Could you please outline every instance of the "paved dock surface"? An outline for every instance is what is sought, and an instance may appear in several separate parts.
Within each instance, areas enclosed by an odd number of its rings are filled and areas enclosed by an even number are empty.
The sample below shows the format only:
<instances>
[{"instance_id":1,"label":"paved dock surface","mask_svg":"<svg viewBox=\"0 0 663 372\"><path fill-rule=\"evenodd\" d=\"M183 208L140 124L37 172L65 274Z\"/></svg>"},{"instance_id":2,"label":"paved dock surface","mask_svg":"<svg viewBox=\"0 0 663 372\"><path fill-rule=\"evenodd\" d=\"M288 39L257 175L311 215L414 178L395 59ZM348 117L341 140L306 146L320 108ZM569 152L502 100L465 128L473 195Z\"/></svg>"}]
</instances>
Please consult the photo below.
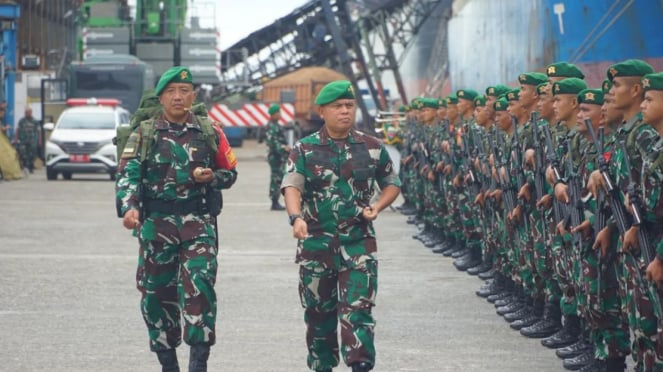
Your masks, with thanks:
<instances>
[{"instance_id":1,"label":"paved dock surface","mask_svg":"<svg viewBox=\"0 0 663 372\"><path fill-rule=\"evenodd\" d=\"M155 355L149 352L147 334L139 310L139 293L135 287L135 271L137 260L137 242L114 215L114 184L102 175L75 175L72 181L46 181L43 169L24 180L0 183L0 371L123 371L160 371ZM561 362L552 351L510 329L505 321L496 315L494 307L474 294L482 281L454 269L451 259L433 253L411 238L414 229L401 214L386 209L376 221L379 251L379 287L375 311L377 359L376 371L562 371ZM224 209L219 221L220 235L219 273L216 287L219 299L218 343L213 347L208 371L306 371L303 313L297 294L297 267L294 263L295 244L285 212L269 212L268 173L264 145L245 140L243 147L237 149L239 177L235 186L224 194ZM187 366L188 348L184 344L178 351L181 367ZM348 371L348 367L340 366L337 371Z\"/></svg>"}]
</instances>

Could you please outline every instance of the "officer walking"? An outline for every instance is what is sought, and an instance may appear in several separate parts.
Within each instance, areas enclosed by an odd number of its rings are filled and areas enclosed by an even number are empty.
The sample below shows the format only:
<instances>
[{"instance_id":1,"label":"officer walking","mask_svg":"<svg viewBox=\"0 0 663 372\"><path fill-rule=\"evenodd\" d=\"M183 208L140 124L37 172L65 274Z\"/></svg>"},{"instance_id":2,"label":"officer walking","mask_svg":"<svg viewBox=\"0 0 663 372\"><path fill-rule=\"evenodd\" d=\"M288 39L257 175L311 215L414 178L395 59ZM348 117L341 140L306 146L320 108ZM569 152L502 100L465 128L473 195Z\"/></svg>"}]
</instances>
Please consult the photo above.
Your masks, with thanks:
<instances>
[{"instance_id":1,"label":"officer walking","mask_svg":"<svg viewBox=\"0 0 663 372\"><path fill-rule=\"evenodd\" d=\"M389 206L400 193L400 182L387 152L379 140L354 129L356 106L355 94L350 81L340 80L325 85L315 100L325 124L319 131L297 142L288 159L287 170L281 189L285 196L286 206L294 236L298 241L296 261L300 266L299 290L307 327L308 367L315 371L330 371L339 364L338 321L341 323L341 351L344 361L355 372L370 371L375 364L374 329L375 322L372 315L377 289L377 246L372 221L376 219L380 211ZM370 204L376 182L382 191L376 202Z\"/></svg>"},{"instance_id":2,"label":"officer walking","mask_svg":"<svg viewBox=\"0 0 663 372\"><path fill-rule=\"evenodd\" d=\"M271 206L271 210L284 210L285 208L279 204L280 193L279 188L283 178L285 165L290 149L283 129L279 122L281 118L280 106L276 104L272 104L268 110L270 116L270 120L267 124L266 139L266 143L268 147L268 161L270 168L270 178L269 195L272 202Z\"/></svg>"},{"instance_id":3,"label":"officer walking","mask_svg":"<svg viewBox=\"0 0 663 372\"><path fill-rule=\"evenodd\" d=\"M140 245L137 275L137 286L142 295L141 309L150 339L150 349L156 353L164 371L179 371L176 352L184 333L184 341L191 346L189 372L205 372L211 344L215 343L215 332L217 301L214 287L217 268L217 245L216 216L221 209L212 196L233 185L237 176L233 153L218 151L228 143L222 134L212 129L220 148L209 148L208 134L200 120L190 112L195 97L192 74L186 67L174 67L164 72L157 85L155 91L164 112L151 119L150 126L144 121L131 135L122 153L116 185L117 195L121 201L124 227L133 231ZM219 155L226 155L227 169L219 167ZM152 146L147 145L151 139Z\"/></svg>"},{"instance_id":4,"label":"officer walking","mask_svg":"<svg viewBox=\"0 0 663 372\"><path fill-rule=\"evenodd\" d=\"M38 153L41 146L41 134L39 124L33 117L31 108L26 108L24 117L19 120L17 128L14 134L13 143L17 149L21 161L22 167L32 173L34 172L34 160Z\"/></svg>"}]
</instances>

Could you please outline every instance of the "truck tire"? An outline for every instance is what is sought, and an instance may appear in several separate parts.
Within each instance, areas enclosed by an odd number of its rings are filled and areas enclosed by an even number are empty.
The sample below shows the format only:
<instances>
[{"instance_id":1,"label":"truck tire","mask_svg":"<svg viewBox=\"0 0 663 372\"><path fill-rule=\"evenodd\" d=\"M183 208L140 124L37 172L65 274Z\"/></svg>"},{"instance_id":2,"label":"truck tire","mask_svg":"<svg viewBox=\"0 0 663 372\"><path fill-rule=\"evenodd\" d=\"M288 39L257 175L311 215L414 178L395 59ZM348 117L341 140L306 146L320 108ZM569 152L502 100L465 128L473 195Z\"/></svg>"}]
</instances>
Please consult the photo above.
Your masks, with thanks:
<instances>
[{"instance_id":1,"label":"truck tire","mask_svg":"<svg viewBox=\"0 0 663 372\"><path fill-rule=\"evenodd\" d=\"M58 173L49 167L46 167L46 172L47 180L57 180Z\"/></svg>"}]
</instances>

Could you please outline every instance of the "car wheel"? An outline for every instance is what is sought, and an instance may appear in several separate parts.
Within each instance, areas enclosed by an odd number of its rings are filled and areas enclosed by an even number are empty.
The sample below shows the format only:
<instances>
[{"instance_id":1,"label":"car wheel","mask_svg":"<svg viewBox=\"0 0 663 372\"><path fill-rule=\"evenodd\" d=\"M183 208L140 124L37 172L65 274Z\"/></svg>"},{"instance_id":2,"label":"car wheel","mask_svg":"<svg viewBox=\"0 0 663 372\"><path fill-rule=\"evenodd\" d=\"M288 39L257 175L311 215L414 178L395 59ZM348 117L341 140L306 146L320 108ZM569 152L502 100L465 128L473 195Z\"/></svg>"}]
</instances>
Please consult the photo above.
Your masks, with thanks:
<instances>
[{"instance_id":1,"label":"car wheel","mask_svg":"<svg viewBox=\"0 0 663 372\"><path fill-rule=\"evenodd\" d=\"M48 167L47 166L46 171L47 180L57 180L58 173L52 169Z\"/></svg>"},{"instance_id":2,"label":"car wheel","mask_svg":"<svg viewBox=\"0 0 663 372\"><path fill-rule=\"evenodd\" d=\"M109 175L109 177L111 181L115 181L116 179L116 173L114 172L110 172Z\"/></svg>"},{"instance_id":3,"label":"car wheel","mask_svg":"<svg viewBox=\"0 0 663 372\"><path fill-rule=\"evenodd\" d=\"M63 172L63 179L67 180L71 180L72 178L72 173L70 172Z\"/></svg>"}]
</instances>

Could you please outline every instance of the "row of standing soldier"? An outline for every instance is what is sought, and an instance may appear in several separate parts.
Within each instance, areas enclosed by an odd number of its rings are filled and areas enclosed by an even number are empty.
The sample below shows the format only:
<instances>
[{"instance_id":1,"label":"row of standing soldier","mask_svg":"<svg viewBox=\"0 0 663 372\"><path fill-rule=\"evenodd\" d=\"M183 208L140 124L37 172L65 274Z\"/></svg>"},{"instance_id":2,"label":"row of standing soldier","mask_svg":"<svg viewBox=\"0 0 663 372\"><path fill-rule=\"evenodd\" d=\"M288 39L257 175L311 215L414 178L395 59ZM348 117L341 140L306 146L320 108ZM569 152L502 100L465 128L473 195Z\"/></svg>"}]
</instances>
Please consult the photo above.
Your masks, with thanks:
<instances>
[{"instance_id":1,"label":"row of standing soldier","mask_svg":"<svg viewBox=\"0 0 663 372\"><path fill-rule=\"evenodd\" d=\"M626 357L630 353L637 371L663 370L663 316L657 284L663 283L663 210L660 185L663 178L663 157L660 153L663 141L663 73L655 73L652 67L641 60L627 60L610 66L601 88L590 90L579 67L565 62L549 64L545 74L537 72L521 73L517 90L500 84L486 88L484 96L466 88L442 99L418 98L409 104L402 157L403 194L407 202L400 208L421 231L414 236L437 253L453 257L456 268L489 280L476 293L488 299L513 328L528 338L541 338L542 345L555 349L566 369L589 371L624 371Z\"/></svg>"}]
</instances>

